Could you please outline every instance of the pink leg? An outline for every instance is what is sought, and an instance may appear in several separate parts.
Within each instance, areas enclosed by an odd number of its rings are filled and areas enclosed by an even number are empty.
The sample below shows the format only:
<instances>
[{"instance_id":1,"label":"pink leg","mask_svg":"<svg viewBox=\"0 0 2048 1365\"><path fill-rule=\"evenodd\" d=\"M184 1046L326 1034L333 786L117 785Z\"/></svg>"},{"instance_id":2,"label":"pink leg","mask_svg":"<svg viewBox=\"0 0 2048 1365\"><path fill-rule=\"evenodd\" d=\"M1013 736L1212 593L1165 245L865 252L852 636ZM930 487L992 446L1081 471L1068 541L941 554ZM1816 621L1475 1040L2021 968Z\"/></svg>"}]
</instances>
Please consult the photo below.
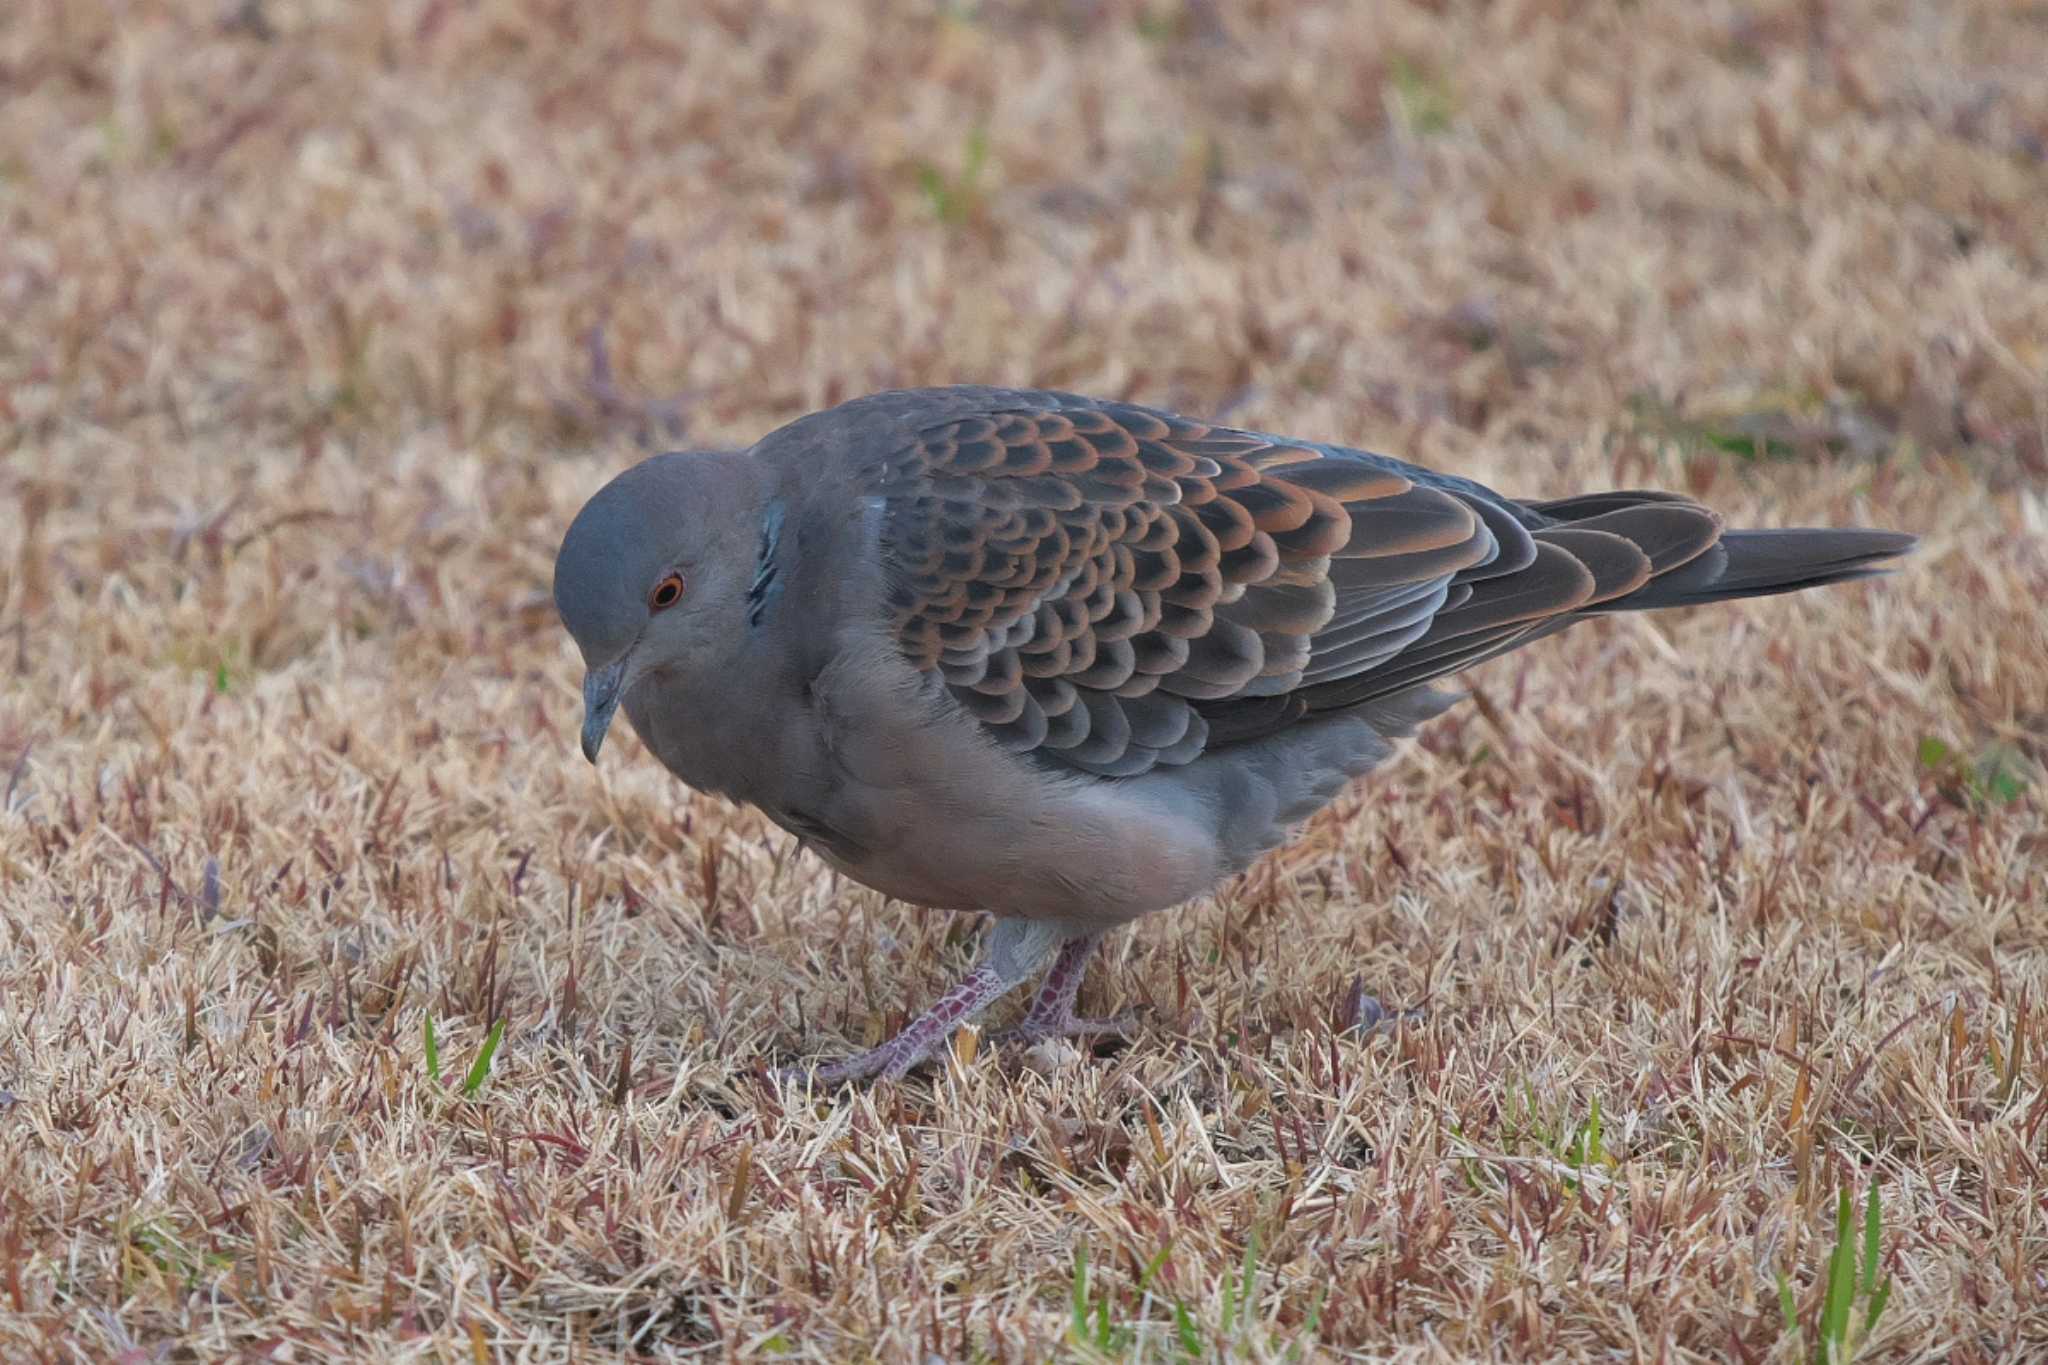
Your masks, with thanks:
<instances>
[{"instance_id":1,"label":"pink leg","mask_svg":"<svg viewBox=\"0 0 2048 1365\"><path fill-rule=\"evenodd\" d=\"M1128 1012L1111 1019L1080 1018L1073 1013L1073 1006L1089 960L1102 935L1095 933L1066 938L1025 1014L1018 1024L995 1035L991 1042L1026 1046L1053 1037L1082 1038L1106 1035L1128 1036L1134 1019Z\"/></svg>"},{"instance_id":2,"label":"pink leg","mask_svg":"<svg viewBox=\"0 0 2048 1365\"><path fill-rule=\"evenodd\" d=\"M808 1074L819 1083L831 1085L874 1077L897 1080L930 1055L961 1024L970 1021L1032 973L1060 939L1057 927L1041 923L998 919L984 960L968 975L894 1037L871 1050L809 1073L800 1068L781 1073L785 1080L802 1080Z\"/></svg>"},{"instance_id":3,"label":"pink leg","mask_svg":"<svg viewBox=\"0 0 2048 1365\"><path fill-rule=\"evenodd\" d=\"M819 1083L835 1084L877 1076L887 1079L899 1079L943 1043L958 1025L977 1016L1015 983L1005 983L992 966L980 965L896 1035L874 1049L818 1069L814 1074Z\"/></svg>"}]
</instances>

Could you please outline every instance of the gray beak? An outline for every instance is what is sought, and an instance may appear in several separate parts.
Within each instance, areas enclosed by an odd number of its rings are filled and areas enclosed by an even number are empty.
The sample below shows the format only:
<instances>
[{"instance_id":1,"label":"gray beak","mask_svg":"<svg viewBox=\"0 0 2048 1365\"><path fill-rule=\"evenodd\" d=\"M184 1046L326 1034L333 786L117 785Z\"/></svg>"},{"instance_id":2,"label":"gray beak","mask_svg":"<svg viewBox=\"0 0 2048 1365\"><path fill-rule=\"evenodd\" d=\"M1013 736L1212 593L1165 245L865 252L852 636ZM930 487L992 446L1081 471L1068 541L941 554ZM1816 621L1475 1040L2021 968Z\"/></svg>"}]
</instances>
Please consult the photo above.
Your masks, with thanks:
<instances>
[{"instance_id":1,"label":"gray beak","mask_svg":"<svg viewBox=\"0 0 2048 1365\"><path fill-rule=\"evenodd\" d=\"M595 763L615 712L620 702L627 660L623 657L609 665L587 672L583 684L584 716L581 734L581 746L586 759Z\"/></svg>"}]
</instances>

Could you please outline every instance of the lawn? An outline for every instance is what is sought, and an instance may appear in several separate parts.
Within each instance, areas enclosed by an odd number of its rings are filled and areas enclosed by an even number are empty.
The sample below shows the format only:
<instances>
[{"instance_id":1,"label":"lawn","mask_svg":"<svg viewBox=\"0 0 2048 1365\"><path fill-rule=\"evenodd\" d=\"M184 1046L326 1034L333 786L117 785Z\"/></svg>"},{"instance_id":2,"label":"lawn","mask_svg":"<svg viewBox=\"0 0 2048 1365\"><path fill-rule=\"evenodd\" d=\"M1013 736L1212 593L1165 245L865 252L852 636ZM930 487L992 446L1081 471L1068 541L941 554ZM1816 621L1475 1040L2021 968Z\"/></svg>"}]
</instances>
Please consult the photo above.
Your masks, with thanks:
<instances>
[{"instance_id":1,"label":"lawn","mask_svg":"<svg viewBox=\"0 0 2048 1365\"><path fill-rule=\"evenodd\" d=\"M537 0L10 0L0 8L0 1359L1279 1359L2009 1360L2048 1354L2048 176L2048 7L1990 0L1368 4L1361 0L1019 0L919 5ZM553 549L582 499L649 450L742 445L796 415L876 388L961 381L1047 384L1387 451L1536 497L1635 485L1688 491L1746 524L1879 524L1925 537L1897 576L1815 594L1590 625L1464 676L1471 698L1236 883L1112 939L1081 1004L1143 1020L1121 1050L1005 1052L962 1032L947 1062L900 1084L806 1097L765 1072L877 1041L973 957L979 921L917 912L838 878L756 814L679 787L622 726L594 770L577 753L579 664L548 598Z\"/></svg>"}]
</instances>

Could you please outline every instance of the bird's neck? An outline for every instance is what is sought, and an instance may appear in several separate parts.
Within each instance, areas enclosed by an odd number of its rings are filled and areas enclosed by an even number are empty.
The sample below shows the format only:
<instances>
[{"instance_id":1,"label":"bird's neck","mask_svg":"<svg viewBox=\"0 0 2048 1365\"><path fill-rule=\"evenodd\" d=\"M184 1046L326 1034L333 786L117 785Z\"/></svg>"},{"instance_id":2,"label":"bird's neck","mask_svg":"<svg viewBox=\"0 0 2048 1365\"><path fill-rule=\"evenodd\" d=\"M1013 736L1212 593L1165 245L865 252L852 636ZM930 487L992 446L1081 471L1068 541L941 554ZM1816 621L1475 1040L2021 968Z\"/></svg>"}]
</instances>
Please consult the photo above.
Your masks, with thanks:
<instances>
[{"instance_id":1,"label":"bird's neck","mask_svg":"<svg viewBox=\"0 0 2048 1365\"><path fill-rule=\"evenodd\" d=\"M732 647L716 658L694 659L692 667L653 675L626 697L624 708L637 734L664 765L690 786L774 809L781 798L773 786L793 774L816 770L821 742L810 720L802 671L792 665L788 635L757 630L736 631Z\"/></svg>"}]
</instances>

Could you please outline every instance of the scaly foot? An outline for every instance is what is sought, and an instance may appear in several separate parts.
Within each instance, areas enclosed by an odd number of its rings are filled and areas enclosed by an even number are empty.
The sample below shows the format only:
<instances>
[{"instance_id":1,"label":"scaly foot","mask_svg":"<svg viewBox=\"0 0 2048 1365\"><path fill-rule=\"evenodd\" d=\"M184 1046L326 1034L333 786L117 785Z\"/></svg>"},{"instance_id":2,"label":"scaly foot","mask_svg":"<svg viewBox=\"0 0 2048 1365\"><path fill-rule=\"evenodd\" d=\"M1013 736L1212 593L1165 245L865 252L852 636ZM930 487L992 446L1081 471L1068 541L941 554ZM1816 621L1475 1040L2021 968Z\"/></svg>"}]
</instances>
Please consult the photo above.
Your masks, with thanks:
<instances>
[{"instance_id":1,"label":"scaly foot","mask_svg":"<svg viewBox=\"0 0 2048 1365\"><path fill-rule=\"evenodd\" d=\"M1135 1012L1127 1010L1111 1018L1077 1017L1070 1008L1061 1016L1040 1016L1034 1011L1016 1025L996 1032L989 1039L990 1045L1027 1047L1051 1038L1090 1039L1109 1037L1128 1041L1136 1031L1137 1019Z\"/></svg>"},{"instance_id":2,"label":"scaly foot","mask_svg":"<svg viewBox=\"0 0 2048 1365\"><path fill-rule=\"evenodd\" d=\"M1041 983L1023 1019L1013 1027L997 1032L990 1040L993 1044L1029 1046L1049 1038L1089 1039L1108 1036L1128 1039L1135 1027L1135 1016L1128 1011L1109 1019L1086 1018L1075 1015L1074 1004L1089 958L1102 936L1098 933L1067 938Z\"/></svg>"},{"instance_id":3,"label":"scaly foot","mask_svg":"<svg viewBox=\"0 0 2048 1365\"><path fill-rule=\"evenodd\" d=\"M959 1025L973 1020L999 998L1027 978L1058 941L1057 930L1040 922L998 919L985 958L976 968L894 1037L875 1048L839 1062L816 1068L788 1068L775 1073L779 1081L798 1082L809 1080L828 1087L873 1078L900 1079L942 1045ZM1062 947L1060 962L1067 956Z\"/></svg>"}]
</instances>

